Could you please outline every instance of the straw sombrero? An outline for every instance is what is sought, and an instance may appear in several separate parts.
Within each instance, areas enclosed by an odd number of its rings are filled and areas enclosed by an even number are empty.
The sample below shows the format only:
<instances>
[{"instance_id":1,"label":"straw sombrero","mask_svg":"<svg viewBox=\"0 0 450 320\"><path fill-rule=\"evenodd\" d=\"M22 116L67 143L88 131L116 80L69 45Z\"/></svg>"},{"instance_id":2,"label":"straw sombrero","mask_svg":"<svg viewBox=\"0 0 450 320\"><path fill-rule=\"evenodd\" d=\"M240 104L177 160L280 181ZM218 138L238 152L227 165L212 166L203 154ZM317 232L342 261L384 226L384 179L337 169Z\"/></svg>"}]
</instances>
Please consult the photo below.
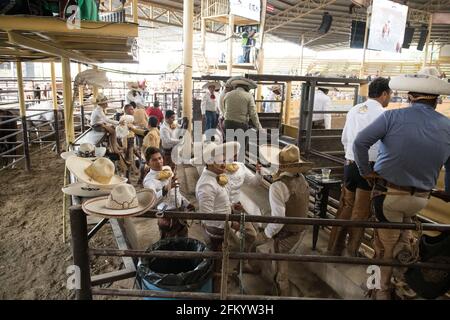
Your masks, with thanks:
<instances>
[{"instance_id":1,"label":"straw sombrero","mask_svg":"<svg viewBox=\"0 0 450 320\"><path fill-rule=\"evenodd\" d=\"M211 86L214 86L215 90L219 90L221 86L219 82L215 81L212 81L208 82L202 86L203 89L207 89Z\"/></svg>"},{"instance_id":2,"label":"straw sombrero","mask_svg":"<svg viewBox=\"0 0 450 320\"><path fill-rule=\"evenodd\" d=\"M156 195L154 191L150 189L144 189L138 192L135 189L131 184L121 184L113 188L108 196L99 197L85 201L82 205L84 212L88 214L112 218L134 216L142 214L149 210L156 202Z\"/></svg>"},{"instance_id":3,"label":"straw sombrero","mask_svg":"<svg viewBox=\"0 0 450 320\"><path fill-rule=\"evenodd\" d=\"M143 91L142 88L139 87L139 83L137 82L128 82L127 84L128 88L136 91Z\"/></svg>"},{"instance_id":4,"label":"straw sombrero","mask_svg":"<svg viewBox=\"0 0 450 320\"><path fill-rule=\"evenodd\" d=\"M410 92L423 93L433 95L450 95L450 84L446 81L439 78L439 72L436 68L432 67L425 67L420 70L417 74L396 76L392 78L389 82L389 86L391 90L407 91Z\"/></svg>"},{"instance_id":5,"label":"straw sombrero","mask_svg":"<svg viewBox=\"0 0 450 320\"><path fill-rule=\"evenodd\" d=\"M102 157L97 159L94 161L78 157L69 157L66 161L66 165L69 170L82 182L89 184L89 185L107 188L111 188L117 185L125 183L128 179L115 175L115 167L113 162L107 158Z\"/></svg>"},{"instance_id":6,"label":"straw sombrero","mask_svg":"<svg viewBox=\"0 0 450 320\"><path fill-rule=\"evenodd\" d=\"M106 148L104 147L96 147L92 144L88 143L83 143L79 146L78 150L67 151L60 154L61 158L65 160L72 156L76 156L91 160L104 156L106 152Z\"/></svg>"},{"instance_id":7,"label":"straw sombrero","mask_svg":"<svg viewBox=\"0 0 450 320\"><path fill-rule=\"evenodd\" d=\"M97 97L94 99L94 103L98 105L98 104L102 104L110 102L109 101L109 99L102 93L98 93Z\"/></svg>"},{"instance_id":8,"label":"straw sombrero","mask_svg":"<svg viewBox=\"0 0 450 320\"><path fill-rule=\"evenodd\" d=\"M313 163L301 160L300 155L300 151L298 147L294 145L287 145L282 149L275 145L265 144L267 145L261 145L259 149L259 154L262 159L267 163L275 167L277 171L273 177L275 179L279 177L282 172L299 173L303 173L308 171L312 169Z\"/></svg>"},{"instance_id":9,"label":"straw sombrero","mask_svg":"<svg viewBox=\"0 0 450 320\"><path fill-rule=\"evenodd\" d=\"M267 88L273 92L274 91L280 91L281 93L281 86L279 85L273 85Z\"/></svg>"},{"instance_id":10,"label":"straw sombrero","mask_svg":"<svg viewBox=\"0 0 450 320\"><path fill-rule=\"evenodd\" d=\"M63 193L74 196L89 198L103 196L108 195L111 191L111 189L103 189L95 186L91 186L85 183L79 182L75 183L73 183L66 186L66 187L62 188Z\"/></svg>"}]
</instances>

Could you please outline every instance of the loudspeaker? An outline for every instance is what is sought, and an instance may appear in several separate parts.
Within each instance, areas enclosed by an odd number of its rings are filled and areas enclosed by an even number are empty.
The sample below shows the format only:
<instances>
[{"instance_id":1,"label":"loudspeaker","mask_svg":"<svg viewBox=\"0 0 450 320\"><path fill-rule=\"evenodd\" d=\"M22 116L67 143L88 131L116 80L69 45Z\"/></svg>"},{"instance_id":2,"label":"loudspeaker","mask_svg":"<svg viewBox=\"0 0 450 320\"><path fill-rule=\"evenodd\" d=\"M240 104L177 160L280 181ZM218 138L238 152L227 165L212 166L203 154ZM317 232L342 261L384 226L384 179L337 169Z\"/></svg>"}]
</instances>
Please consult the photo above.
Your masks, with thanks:
<instances>
[{"instance_id":1,"label":"loudspeaker","mask_svg":"<svg viewBox=\"0 0 450 320\"><path fill-rule=\"evenodd\" d=\"M318 33L323 34L327 33L329 30L331 26L333 18L328 12L324 12L321 24L318 30Z\"/></svg>"},{"instance_id":2,"label":"loudspeaker","mask_svg":"<svg viewBox=\"0 0 450 320\"><path fill-rule=\"evenodd\" d=\"M414 27L406 27L405 30L403 43L402 48L408 49L409 48L413 38L415 29Z\"/></svg>"},{"instance_id":3,"label":"loudspeaker","mask_svg":"<svg viewBox=\"0 0 450 320\"><path fill-rule=\"evenodd\" d=\"M417 47L417 50L422 51L424 47L428 34L428 28L426 25L422 25L420 31L420 36Z\"/></svg>"},{"instance_id":4,"label":"loudspeaker","mask_svg":"<svg viewBox=\"0 0 450 320\"><path fill-rule=\"evenodd\" d=\"M352 20L351 33L350 44L350 48L364 48L364 38L365 32L366 22L362 21Z\"/></svg>"}]
</instances>

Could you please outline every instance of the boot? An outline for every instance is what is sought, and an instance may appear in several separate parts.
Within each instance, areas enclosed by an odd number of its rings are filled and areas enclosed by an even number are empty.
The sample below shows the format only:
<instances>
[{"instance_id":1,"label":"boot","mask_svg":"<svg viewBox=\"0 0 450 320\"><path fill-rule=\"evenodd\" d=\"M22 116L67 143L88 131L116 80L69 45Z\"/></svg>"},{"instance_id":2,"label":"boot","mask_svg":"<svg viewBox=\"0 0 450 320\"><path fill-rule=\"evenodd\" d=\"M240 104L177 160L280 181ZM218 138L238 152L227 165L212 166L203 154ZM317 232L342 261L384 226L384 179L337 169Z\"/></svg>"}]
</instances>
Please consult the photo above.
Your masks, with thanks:
<instances>
[{"instance_id":1,"label":"boot","mask_svg":"<svg viewBox=\"0 0 450 320\"><path fill-rule=\"evenodd\" d=\"M391 260L393 257L393 250L395 246L399 240L400 236L400 230L382 229L378 229L378 234L379 240L383 248L382 254L379 258L386 260ZM376 290L375 299L378 300L386 300L392 299L392 293L393 289L391 281L391 277L393 272L393 267L389 266L380 266L381 272L380 290Z\"/></svg>"},{"instance_id":2,"label":"boot","mask_svg":"<svg viewBox=\"0 0 450 320\"><path fill-rule=\"evenodd\" d=\"M351 221L368 221L370 214L370 199L371 191L364 190L357 188L356 191L355 200L352 212ZM361 243L364 232L364 228L350 228L349 233L349 238L347 246L347 251L349 256L356 257Z\"/></svg>"},{"instance_id":3,"label":"boot","mask_svg":"<svg viewBox=\"0 0 450 320\"><path fill-rule=\"evenodd\" d=\"M328 246L328 250L329 254L334 255L341 255L342 252L345 246L345 240L347 232L347 228L342 227L338 226L333 226L331 232ZM351 217L355 198L355 194L343 186L340 204L336 215L336 219L342 219L349 220Z\"/></svg>"}]
</instances>

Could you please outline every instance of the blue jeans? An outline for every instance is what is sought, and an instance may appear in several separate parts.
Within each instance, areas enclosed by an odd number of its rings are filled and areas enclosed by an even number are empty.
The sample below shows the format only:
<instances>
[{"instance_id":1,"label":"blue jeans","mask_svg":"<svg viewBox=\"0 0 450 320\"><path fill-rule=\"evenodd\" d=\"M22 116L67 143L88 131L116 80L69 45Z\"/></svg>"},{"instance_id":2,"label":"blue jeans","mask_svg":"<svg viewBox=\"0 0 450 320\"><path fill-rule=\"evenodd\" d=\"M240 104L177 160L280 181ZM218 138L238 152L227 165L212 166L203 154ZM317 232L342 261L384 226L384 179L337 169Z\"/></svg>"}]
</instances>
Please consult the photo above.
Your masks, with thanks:
<instances>
[{"instance_id":1,"label":"blue jeans","mask_svg":"<svg viewBox=\"0 0 450 320\"><path fill-rule=\"evenodd\" d=\"M215 129L217 126L217 113L212 111L206 111L205 114L206 119L205 128L205 132L210 129ZM207 138L209 138L209 136L207 133Z\"/></svg>"},{"instance_id":2,"label":"blue jeans","mask_svg":"<svg viewBox=\"0 0 450 320\"><path fill-rule=\"evenodd\" d=\"M445 191L448 193L450 193L450 164L446 164L445 167Z\"/></svg>"}]
</instances>

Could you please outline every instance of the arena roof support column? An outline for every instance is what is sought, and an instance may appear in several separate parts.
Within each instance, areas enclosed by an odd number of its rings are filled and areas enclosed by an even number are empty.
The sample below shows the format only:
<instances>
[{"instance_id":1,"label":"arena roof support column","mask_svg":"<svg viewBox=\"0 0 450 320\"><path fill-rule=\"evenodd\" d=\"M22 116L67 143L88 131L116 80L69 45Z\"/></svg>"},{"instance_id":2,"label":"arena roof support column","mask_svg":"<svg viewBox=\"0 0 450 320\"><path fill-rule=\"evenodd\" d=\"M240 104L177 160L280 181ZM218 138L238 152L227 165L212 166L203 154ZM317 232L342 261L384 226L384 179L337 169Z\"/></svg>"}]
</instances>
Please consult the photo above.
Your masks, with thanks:
<instances>
[{"instance_id":1,"label":"arena roof support column","mask_svg":"<svg viewBox=\"0 0 450 320\"><path fill-rule=\"evenodd\" d=\"M51 75L51 85L52 93L53 109L56 110L57 110L58 107L57 102L57 94L56 81L55 68L55 64L53 61L50 63Z\"/></svg>"},{"instance_id":2,"label":"arena roof support column","mask_svg":"<svg viewBox=\"0 0 450 320\"><path fill-rule=\"evenodd\" d=\"M84 102L84 89L82 85L80 85L79 88L79 101L80 109L83 104ZM78 63L78 73L82 72L82 70L81 63ZM83 128L82 128L83 130L85 129Z\"/></svg>"},{"instance_id":3,"label":"arena roof support column","mask_svg":"<svg viewBox=\"0 0 450 320\"><path fill-rule=\"evenodd\" d=\"M94 85L93 86L93 99L95 100L97 98L98 94L98 86ZM94 64L93 69L97 69L96 70L99 68L97 67L99 66L95 65Z\"/></svg>"},{"instance_id":4,"label":"arena roof support column","mask_svg":"<svg viewBox=\"0 0 450 320\"><path fill-rule=\"evenodd\" d=\"M73 119L72 96L71 80L70 65L70 59L63 57L61 59L62 70L63 86L64 108L65 131L66 141L66 146L74 142L74 132Z\"/></svg>"},{"instance_id":5,"label":"arena roof support column","mask_svg":"<svg viewBox=\"0 0 450 320\"><path fill-rule=\"evenodd\" d=\"M285 110L284 118L284 122L286 125L290 125L290 119L291 101L292 85L292 81L288 81L287 84L286 88L285 105L284 112Z\"/></svg>"},{"instance_id":6,"label":"arena roof support column","mask_svg":"<svg viewBox=\"0 0 450 320\"><path fill-rule=\"evenodd\" d=\"M361 65L360 69L359 78L360 78L363 76L364 72L365 62L367 46L368 30L369 29L370 15L369 10L367 10L366 20L365 31L363 49L363 56Z\"/></svg>"},{"instance_id":7,"label":"arena roof support column","mask_svg":"<svg viewBox=\"0 0 450 320\"><path fill-rule=\"evenodd\" d=\"M257 73L259 74L263 74L264 72L264 48L263 46L265 33L266 11L267 4L267 0L262 0L261 6L260 25L260 47L258 52L257 61ZM258 85L256 92L256 97L258 101L262 95L262 86ZM257 102L256 104L257 112L261 112L262 110L262 102Z\"/></svg>"},{"instance_id":8,"label":"arena roof support column","mask_svg":"<svg viewBox=\"0 0 450 320\"><path fill-rule=\"evenodd\" d=\"M424 56L423 60L422 67L425 67L427 63L427 59L428 55L430 38L431 37L432 21L432 14L429 14L429 18L428 31L426 41Z\"/></svg>"},{"instance_id":9,"label":"arena roof support column","mask_svg":"<svg viewBox=\"0 0 450 320\"><path fill-rule=\"evenodd\" d=\"M20 110L20 115L22 120L23 138L23 142L25 157L25 167L26 171L30 171L31 167L29 152L28 145L27 131L26 124L26 111L24 91L23 78L22 66L22 62L20 60L16 62L17 77L18 89L19 104Z\"/></svg>"},{"instance_id":10,"label":"arena roof support column","mask_svg":"<svg viewBox=\"0 0 450 320\"><path fill-rule=\"evenodd\" d=\"M194 8L192 0L183 0L183 38L184 42L183 55L184 75L183 80L183 105L182 112L183 118L187 118L188 122L188 131L192 130L192 91L193 87L192 82L192 75L193 53L193 28Z\"/></svg>"},{"instance_id":11,"label":"arena roof support column","mask_svg":"<svg viewBox=\"0 0 450 320\"><path fill-rule=\"evenodd\" d=\"M133 0L132 3L132 11L133 19L133 23L138 23L138 2L137 0Z\"/></svg>"},{"instance_id":12,"label":"arena roof support column","mask_svg":"<svg viewBox=\"0 0 450 320\"><path fill-rule=\"evenodd\" d=\"M234 16L233 14L229 14L228 21L228 36L227 34L228 42L228 48L227 67L227 72L229 76L232 76L233 56L233 43L234 23Z\"/></svg>"},{"instance_id":13,"label":"arena roof support column","mask_svg":"<svg viewBox=\"0 0 450 320\"><path fill-rule=\"evenodd\" d=\"M302 35L301 38L301 50L300 67L300 74L298 75L302 76L303 74L303 66L304 50L304 44L305 46L304 39L304 35Z\"/></svg>"}]
</instances>

